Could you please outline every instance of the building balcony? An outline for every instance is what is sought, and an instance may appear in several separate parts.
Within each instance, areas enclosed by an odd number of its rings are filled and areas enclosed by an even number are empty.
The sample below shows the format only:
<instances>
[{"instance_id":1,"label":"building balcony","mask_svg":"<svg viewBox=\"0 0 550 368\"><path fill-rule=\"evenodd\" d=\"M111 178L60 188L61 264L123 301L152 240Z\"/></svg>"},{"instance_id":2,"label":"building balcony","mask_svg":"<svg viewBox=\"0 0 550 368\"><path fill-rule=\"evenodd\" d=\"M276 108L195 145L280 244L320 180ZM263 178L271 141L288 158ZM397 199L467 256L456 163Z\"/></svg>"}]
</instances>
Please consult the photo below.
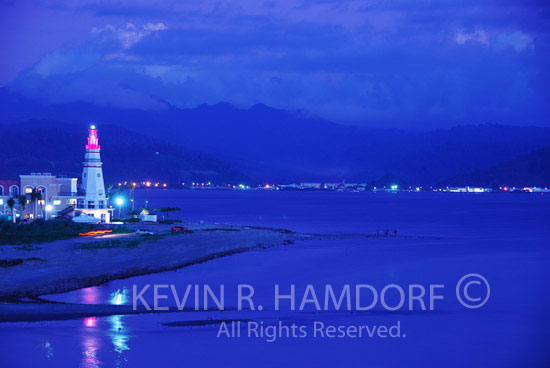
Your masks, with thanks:
<instances>
[{"instance_id":1,"label":"building balcony","mask_svg":"<svg viewBox=\"0 0 550 368\"><path fill-rule=\"evenodd\" d=\"M74 192L60 192L56 195L60 196L73 197L85 195L83 191L76 191Z\"/></svg>"},{"instance_id":2,"label":"building balcony","mask_svg":"<svg viewBox=\"0 0 550 368\"><path fill-rule=\"evenodd\" d=\"M73 206L75 207L74 208L78 210L81 209L81 210L92 209L110 209L107 205L103 205L85 204L77 204Z\"/></svg>"}]
</instances>

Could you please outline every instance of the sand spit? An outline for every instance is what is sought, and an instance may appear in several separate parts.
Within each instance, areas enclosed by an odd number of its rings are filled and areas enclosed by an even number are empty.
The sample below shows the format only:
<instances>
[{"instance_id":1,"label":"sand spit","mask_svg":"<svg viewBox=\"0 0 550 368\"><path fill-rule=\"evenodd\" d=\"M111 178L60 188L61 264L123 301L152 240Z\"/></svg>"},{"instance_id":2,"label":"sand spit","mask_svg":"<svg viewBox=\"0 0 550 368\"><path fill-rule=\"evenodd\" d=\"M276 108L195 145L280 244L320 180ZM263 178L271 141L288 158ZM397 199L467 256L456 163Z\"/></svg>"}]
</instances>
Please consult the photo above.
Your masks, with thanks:
<instances>
[{"instance_id":1,"label":"sand spit","mask_svg":"<svg viewBox=\"0 0 550 368\"><path fill-rule=\"evenodd\" d=\"M12 266L0 268L0 300L12 301L49 294L69 291L85 287L96 286L111 280L176 269L201 262L250 250L288 244L310 236L279 229L259 228L197 224L183 224L194 232L176 235L170 234L169 227L152 227L159 234L154 236L142 236L135 234L121 234L100 236L91 238L80 238L44 243L24 248L8 245L0 246L0 259L24 259L23 263Z\"/></svg>"}]
</instances>

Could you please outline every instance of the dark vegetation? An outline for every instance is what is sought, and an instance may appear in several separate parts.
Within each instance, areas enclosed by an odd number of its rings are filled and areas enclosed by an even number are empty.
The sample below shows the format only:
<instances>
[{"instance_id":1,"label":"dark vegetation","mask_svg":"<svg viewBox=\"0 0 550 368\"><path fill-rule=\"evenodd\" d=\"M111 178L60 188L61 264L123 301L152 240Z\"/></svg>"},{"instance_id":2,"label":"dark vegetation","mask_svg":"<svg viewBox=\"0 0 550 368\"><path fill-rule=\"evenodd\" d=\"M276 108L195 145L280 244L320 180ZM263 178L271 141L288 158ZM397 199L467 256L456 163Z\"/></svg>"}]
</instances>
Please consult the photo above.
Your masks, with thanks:
<instances>
[{"instance_id":1,"label":"dark vegetation","mask_svg":"<svg viewBox=\"0 0 550 368\"><path fill-rule=\"evenodd\" d=\"M8 222L0 223L0 245L39 243L78 237L80 233L84 233L105 228L104 226L91 224L81 224L69 221L52 220L48 221L37 220L29 224L15 224ZM125 228L113 228L113 233L126 233L130 231Z\"/></svg>"},{"instance_id":2,"label":"dark vegetation","mask_svg":"<svg viewBox=\"0 0 550 368\"><path fill-rule=\"evenodd\" d=\"M165 214L166 216L166 218L168 218L170 213L173 212L181 211L181 209L177 207L162 207L160 208L155 208L154 211L160 212Z\"/></svg>"},{"instance_id":3,"label":"dark vegetation","mask_svg":"<svg viewBox=\"0 0 550 368\"><path fill-rule=\"evenodd\" d=\"M140 221L139 218L112 218L111 221L114 222L124 222L135 223Z\"/></svg>"},{"instance_id":4,"label":"dark vegetation","mask_svg":"<svg viewBox=\"0 0 550 368\"><path fill-rule=\"evenodd\" d=\"M487 169L478 170L465 174L456 176L443 182L443 185L449 185L462 186L466 185L475 186L488 186L492 187L507 186L511 187L516 186L520 187L527 186L537 186L544 187L550 185L550 146L549 146L498 164Z\"/></svg>"},{"instance_id":5,"label":"dark vegetation","mask_svg":"<svg viewBox=\"0 0 550 368\"><path fill-rule=\"evenodd\" d=\"M0 88L0 103L6 128L0 130L0 161L5 179L14 178L23 172L47 172L77 176L81 174L81 161L73 157L82 157L87 127L92 120L99 125L105 176L114 182L128 180L150 180L168 183L170 188L181 187L182 182L197 181L211 181L216 184L253 184L304 182L354 182L367 183L391 173L403 181L403 186L416 185L429 186L478 171L483 172L501 163L532 153L539 157L537 150L550 146L550 129L489 124L460 126L424 132L379 128L363 128L338 124L258 104L244 111L226 103L203 105L190 109L181 109L171 106L164 110L148 111L97 106L86 103L75 103L47 106L28 100ZM515 178L511 165L487 172L478 185L487 185L508 178L511 186L526 182L533 186L539 172L535 166L513 165L524 170ZM25 145L20 144L20 136L25 136ZM59 147L67 154L59 155ZM32 153L27 150L28 145L33 147Z\"/></svg>"},{"instance_id":6,"label":"dark vegetation","mask_svg":"<svg viewBox=\"0 0 550 368\"><path fill-rule=\"evenodd\" d=\"M111 240L105 240L93 242L82 244L76 247L78 249L83 249L87 250L94 249L100 249L123 248L136 248L139 244L139 239L123 239L125 240L117 239L113 239Z\"/></svg>"},{"instance_id":7,"label":"dark vegetation","mask_svg":"<svg viewBox=\"0 0 550 368\"><path fill-rule=\"evenodd\" d=\"M26 244L24 245L15 247L13 248L17 250L30 251L39 250L42 248L31 244Z\"/></svg>"},{"instance_id":8,"label":"dark vegetation","mask_svg":"<svg viewBox=\"0 0 550 368\"><path fill-rule=\"evenodd\" d=\"M28 258L22 259L18 258L14 259L0 259L0 268L5 268L23 264L24 262L41 261L46 261L42 259L37 257L30 257Z\"/></svg>"},{"instance_id":9,"label":"dark vegetation","mask_svg":"<svg viewBox=\"0 0 550 368\"><path fill-rule=\"evenodd\" d=\"M94 242L87 243L76 246L75 248L88 250L95 249L127 248L134 248L138 246L142 241L150 241L159 240L163 239L168 236L172 236L184 234L191 234L195 232L189 230L185 230L187 231L172 232L156 234L143 234L133 238L129 239L116 239L102 240Z\"/></svg>"}]
</instances>

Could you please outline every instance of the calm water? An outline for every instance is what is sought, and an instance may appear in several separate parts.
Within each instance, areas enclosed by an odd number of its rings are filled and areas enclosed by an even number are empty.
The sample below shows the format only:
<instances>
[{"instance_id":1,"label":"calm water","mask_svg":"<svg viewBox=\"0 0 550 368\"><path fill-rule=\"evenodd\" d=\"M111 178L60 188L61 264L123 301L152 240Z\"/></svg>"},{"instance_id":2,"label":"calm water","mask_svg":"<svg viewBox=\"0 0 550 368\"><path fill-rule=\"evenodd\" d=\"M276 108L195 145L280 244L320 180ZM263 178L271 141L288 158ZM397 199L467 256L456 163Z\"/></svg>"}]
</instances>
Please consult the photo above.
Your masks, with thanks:
<instances>
[{"instance_id":1,"label":"calm water","mask_svg":"<svg viewBox=\"0 0 550 368\"><path fill-rule=\"evenodd\" d=\"M188 284L226 285L226 308L236 307L236 284L253 284L256 293L254 301L265 306L264 311L188 312L157 315L94 317L73 321L0 324L0 362L9 367L91 367L270 366L480 366L487 367L548 366L550 282L548 241L550 237L550 197L539 195L380 193L185 191L136 191L136 203L140 207L147 199L151 207L178 206L183 210L178 215L186 220L281 227L303 232L339 234L373 233L387 229L396 230L404 238L350 238L327 241L311 240L265 250L249 252L170 272L113 281L105 285L46 297L58 301L100 304L127 304L131 302L132 285L175 284L183 291ZM288 305L276 312L273 307L273 289L276 282L286 291L295 283L299 302L307 284L316 285L316 291L323 291L324 284L333 284L335 291L347 284L370 284L379 290L390 282L405 287L410 284L444 284L443 298L434 311L406 310L391 312L378 307L366 312L335 310L317 312L312 307L302 311L290 311ZM214 319L250 319L269 325L295 323L311 327L315 321L336 325L394 325L399 321L404 338L280 338L270 343L264 338L216 338L219 326L169 326L164 323ZM491 284L490 300L481 309L466 309L457 302L454 288L461 276L472 272L482 274Z\"/></svg>"}]
</instances>

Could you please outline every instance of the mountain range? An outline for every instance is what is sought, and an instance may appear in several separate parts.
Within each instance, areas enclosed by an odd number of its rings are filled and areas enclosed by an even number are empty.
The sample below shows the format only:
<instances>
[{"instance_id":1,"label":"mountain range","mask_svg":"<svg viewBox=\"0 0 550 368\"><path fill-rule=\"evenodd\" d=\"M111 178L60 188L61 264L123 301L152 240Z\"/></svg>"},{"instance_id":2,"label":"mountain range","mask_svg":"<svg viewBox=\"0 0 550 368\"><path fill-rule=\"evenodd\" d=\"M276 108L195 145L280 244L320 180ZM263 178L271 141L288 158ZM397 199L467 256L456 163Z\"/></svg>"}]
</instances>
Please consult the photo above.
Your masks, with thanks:
<instances>
[{"instance_id":1,"label":"mountain range","mask_svg":"<svg viewBox=\"0 0 550 368\"><path fill-rule=\"evenodd\" d=\"M550 146L550 128L508 126L495 124L467 125L433 131L416 131L412 122L410 130L368 128L339 124L311 116L298 111L286 111L258 104L248 109L240 109L230 104L202 105L188 109L181 109L165 103L165 108L157 110L128 109L78 102L63 104L46 104L28 99L5 88L0 88L0 106L2 110L0 139L4 142L0 150L0 159L4 163L0 176L7 177L30 171L64 173L68 175L79 174L87 126L94 122L99 128L106 176L114 181L147 179L170 182L210 180L219 184L242 182L253 184L309 181L324 182L370 182L391 175L410 185L435 185L441 183L468 185L495 185L505 181L512 185L548 185L544 158ZM510 172L519 173L515 178Z\"/></svg>"}]
</instances>

